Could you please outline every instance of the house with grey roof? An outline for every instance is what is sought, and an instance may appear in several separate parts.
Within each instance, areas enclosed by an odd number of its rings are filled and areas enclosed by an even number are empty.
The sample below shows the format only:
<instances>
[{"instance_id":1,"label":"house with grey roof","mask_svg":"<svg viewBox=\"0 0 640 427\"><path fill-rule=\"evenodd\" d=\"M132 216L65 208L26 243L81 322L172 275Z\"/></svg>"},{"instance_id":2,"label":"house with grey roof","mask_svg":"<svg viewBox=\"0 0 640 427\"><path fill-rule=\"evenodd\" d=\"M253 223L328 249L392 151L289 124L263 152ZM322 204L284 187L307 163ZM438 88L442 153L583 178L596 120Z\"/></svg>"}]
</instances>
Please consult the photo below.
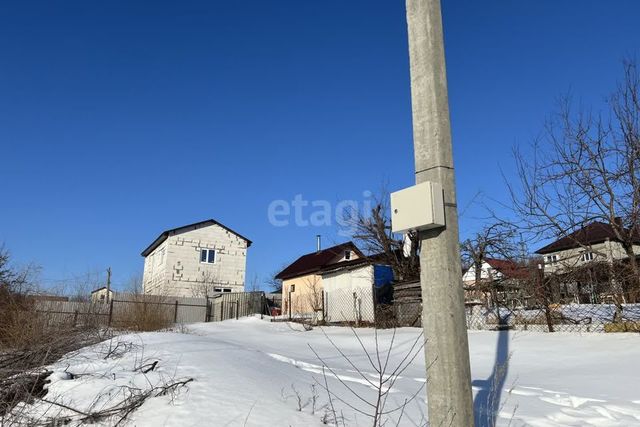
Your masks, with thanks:
<instances>
[{"instance_id":1,"label":"house with grey roof","mask_svg":"<svg viewBox=\"0 0 640 427\"><path fill-rule=\"evenodd\" d=\"M244 291L247 251L252 242L242 235L213 219L202 221L163 231L141 254L144 258L143 293L152 295L195 297L204 297L217 293Z\"/></svg>"}]
</instances>

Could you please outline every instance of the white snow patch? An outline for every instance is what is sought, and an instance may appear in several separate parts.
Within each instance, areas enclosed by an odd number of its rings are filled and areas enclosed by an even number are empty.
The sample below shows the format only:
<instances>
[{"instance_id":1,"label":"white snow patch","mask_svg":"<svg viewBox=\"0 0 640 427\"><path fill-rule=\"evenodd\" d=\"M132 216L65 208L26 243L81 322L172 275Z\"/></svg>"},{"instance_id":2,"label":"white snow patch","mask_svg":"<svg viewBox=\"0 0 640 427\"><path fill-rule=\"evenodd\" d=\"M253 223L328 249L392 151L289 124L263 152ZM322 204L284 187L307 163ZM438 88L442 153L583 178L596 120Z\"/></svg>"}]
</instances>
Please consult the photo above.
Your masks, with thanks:
<instances>
[{"instance_id":1,"label":"white snow patch","mask_svg":"<svg viewBox=\"0 0 640 427\"><path fill-rule=\"evenodd\" d=\"M325 332L358 369L338 354L319 328L304 333L282 323L272 323L250 318L192 325L189 334L167 332L132 334L117 337L116 341L136 343L129 351L116 357L104 359L105 344L90 347L50 367L54 372L47 397L84 411L107 407L117 401L123 385L142 388L162 384L173 379L193 378L187 389L174 395L150 398L130 416L129 424L137 426L198 426L203 425L244 426L282 425L293 426L323 426L328 394L318 385L327 381L330 389L350 405L367 410L360 398L368 401L374 398L375 371L349 329L336 327L323 328ZM640 426L640 410L635 372L640 355L640 337L629 334L512 333L508 340L499 340L498 332L472 331L469 336L474 394L477 408L483 408L483 400L490 393L499 403L495 409L496 426ZM425 384L425 361L421 354L397 379L387 402L390 407L401 404ZM420 331L414 328L400 328L396 333L394 348L389 359L390 372L401 361ZM400 426L425 424L426 410L423 390L406 406ZM335 410L345 412L347 426L367 425L368 421L340 401L334 400ZM375 333L369 329L359 329L358 333L368 350L375 350ZM36 402L26 408L33 415L54 412L49 406ZM377 334L380 347L386 350L393 331L381 330ZM504 366L498 367L507 377L495 378L497 354L509 354ZM158 361L158 367L145 375L135 369L145 362ZM293 389L301 396L303 407L300 411ZM314 355L309 345L320 355L331 371ZM311 401L314 388L317 394L315 410ZM396 425L395 415L391 415L388 425Z\"/></svg>"}]
</instances>

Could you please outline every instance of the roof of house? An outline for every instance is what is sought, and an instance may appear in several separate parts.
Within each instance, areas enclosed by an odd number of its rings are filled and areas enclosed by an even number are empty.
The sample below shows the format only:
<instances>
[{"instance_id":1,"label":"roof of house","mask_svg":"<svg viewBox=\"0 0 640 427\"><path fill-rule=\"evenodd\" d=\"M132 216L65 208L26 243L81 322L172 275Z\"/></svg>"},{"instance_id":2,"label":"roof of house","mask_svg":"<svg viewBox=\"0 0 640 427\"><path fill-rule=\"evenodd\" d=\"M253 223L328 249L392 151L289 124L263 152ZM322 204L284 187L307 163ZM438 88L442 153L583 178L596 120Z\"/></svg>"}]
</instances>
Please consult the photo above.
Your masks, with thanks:
<instances>
[{"instance_id":1,"label":"roof of house","mask_svg":"<svg viewBox=\"0 0 640 427\"><path fill-rule=\"evenodd\" d=\"M92 291L91 290L91 294L93 294L100 291L105 290L108 288L105 286L102 287L98 288ZM113 289L109 289L111 290L109 291L113 293Z\"/></svg>"},{"instance_id":2,"label":"roof of house","mask_svg":"<svg viewBox=\"0 0 640 427\"><path fill-rule=\"evenodd\" d=\"M247 242L247 247L251 247L252 241L240 234L226 226L213 219L208 219L206 220L190 224L167 230L161 233L146 249L142 251L141 255L145 257L151 253L154 250L163 242L168 238L171 233L178 232L184 229L193 227L197 227L214 224L219 226L241 238Z\"/></svg>"},{"instance_id":3,"label":"roof of house","mask_svg":"<svg viewBox=\"0 0 640 427\"><path fill-rule=\"evenodd\" d=\"M492 268L501 273L508 278L525 278L529 276L529 272L527 268L511 260L500 259L492 258L485 258L485 260Z\"/></svg>"},{"instance_id":4,"label":"roof of house","mask_svg":"<svg viewBox=\"0 0 640 427\"><path fill-rule=\"evenodd\" d=\"M276 279L286 279L300 276L312 273L317 272L331 264L334 259L339 255L343 254L347 250L351 250L357 253L359 257L365 257L353 242L349 241L326 249L306 254L300 257L275 276Z\"/></svg>"},{"instance_id":5,"label":"roof of house","mask_svg":"<svg viewBox=\"0 0 640 427\"><path fill-rule=\"evenodd\" d=\"M326 266L321 269L321 273L326 273L338 270L367 265L385 265L385 259L384 254L376 254L371 256L362 256L353 260L330 264Z\"/></svg>"},{"instance_id":6,"label":"roof of house","mask_svg":"<svg viewBox=\"0 0 640 427\"><path fill-rule=\"evenodd\" d=\"M606 223L596 221L591 223L586 226L579 229L537 250L536 254L546 254L579 247L585 245L591 245L604 242L608 239L615 241L619 241L611 225ZM636 232L634 239L640 244L640 232Z\"/></svg>"}]
</instances>

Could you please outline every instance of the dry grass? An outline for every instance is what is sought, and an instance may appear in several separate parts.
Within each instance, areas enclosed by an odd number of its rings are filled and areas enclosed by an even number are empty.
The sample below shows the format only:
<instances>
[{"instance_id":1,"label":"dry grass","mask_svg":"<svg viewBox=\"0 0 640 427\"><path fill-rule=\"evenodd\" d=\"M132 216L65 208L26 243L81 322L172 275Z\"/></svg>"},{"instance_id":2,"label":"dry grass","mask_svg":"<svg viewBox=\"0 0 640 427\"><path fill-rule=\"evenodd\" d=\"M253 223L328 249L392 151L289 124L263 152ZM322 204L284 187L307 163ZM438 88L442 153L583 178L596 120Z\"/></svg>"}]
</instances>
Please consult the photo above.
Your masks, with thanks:
<instances>
[{"instance_id":1,"label":"dry grass","mask_svg":"<svg viewBox=\"0 0 640 427\"><path fill-rule=\"evenodd\" d=\"M628 321L630 322L608 323L604 324L604 331L608 333L628 332L632 332L639 333L640 331L640 322L634 322Z\"/></svg>"},{"instance_id":2,"label":"dry grass","mask_svg":"<svg viewBox=\"0 0 640 427\"><path fill-rule=\"evenodd\" d=\"M15 299L9 303L5 300L3 304L0 327L0 416L5 415L21 402L29 402L42 396L48 373L44 367L59 360L63 357L88 345L96 343L106 338L107 331L88 326L78 327L71 325L50 324L45 316L35 311L32 306L16 303Z\"/></svg>"},{"instance_id":3,"label":"dry grass","mask_svg":"<svg viewBox=\"0 0 640 427\"><path fill-rule=\"evenodd\" d=\"M15 291L9 286L0 283L0 424L4 425L5 416L13 412L18 404L32 402L38 399L44 399L49 372L45 367L89 345L95 344L111 336L114 329L138 331L150 331L166 329L172 325L175 317L175 305L168 303L157 297L136 296L131 301L97 306L91 304L74 306L72 312L66 312L64 308L53 307L49 311L39 302L26 296L24 292ZM132 401L139 402L133 408L155 392L164 392L164 390L143 392ZM106 311L110 306L112 309L110 314Z\"/></svg>"},{"instance_id":4,"label":"dry grass","mask_svg":"<svg viewBox=\"0 0 640 427\"><path fill-rule=\"evenodd\" d=\"M166 329L173 325L174 317L174 306L171 304L167 304L163 298L155 296L136 295L132 301L125 303L117 303L114 309L112 325L118 328L136 331L154 331Z\"/></svg>"}]
</instances>

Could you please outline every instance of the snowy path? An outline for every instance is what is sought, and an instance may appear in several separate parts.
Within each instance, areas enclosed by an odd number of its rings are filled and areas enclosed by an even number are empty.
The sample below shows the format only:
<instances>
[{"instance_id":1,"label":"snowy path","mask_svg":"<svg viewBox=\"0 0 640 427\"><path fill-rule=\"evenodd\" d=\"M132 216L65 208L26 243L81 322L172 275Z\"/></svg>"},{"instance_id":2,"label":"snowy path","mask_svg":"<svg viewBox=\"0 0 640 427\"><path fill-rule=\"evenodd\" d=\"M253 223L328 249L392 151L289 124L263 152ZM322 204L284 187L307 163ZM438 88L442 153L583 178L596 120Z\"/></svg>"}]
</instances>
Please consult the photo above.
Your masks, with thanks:
<instances>
[{"instance_id":1,"label":"snowy path","mask_svg":"<svg viewBox=\"0 0 640 427\"><path fill-rule=\"evenodd\" d=\"M92 355L91 350L60 364L59 371L68 367L69 372L102 372L72 380L59 379L50 386L50 395L63 394L65 401L88 405L98 390L107 390L115 382L142 381L131 369L143 357L160 361L160 369L143 380L152 381L157 377L194 377L188 392L173 399L162 397L149 400L131 417L133 426L262 426L266 425L299 426L321 426L324 411L319 408L327 402L326 392L316 386L319 397L314 415L310 402L299 412L294 390L303 397L303 404L311 397L314 378L323 383L322 364L308 346L312 346L334 372L327 372L328 387L351 405L365 409L366 405L350 393L347 386L367 401L375 394L370 384L335 350L319 328L305 332L300 327L251 319L244 320L192 325L190 334L172 333L148 333L119 337L139 344L138 349L115 360L102 360ZM476 423L479 427L491 425L493 418L499 426L640 426L640 391L638 365L640 358L640 336L629 334L548 334L524 332L474 332L469 333L476 410L481 414ZM343 328L324 328L325 333L372 382L376 374L350 330ZM424 361L421 353L397 381L387 402L389 408L400 404L419 390L424 381ZM389 366L397 365L419 334L417 329L404 328L398 330ZM400 426L425 425L424 390L407 406ZM367 426L371 421L335 400L336 409L344 411L347 426ZM357 330L366 347L372 351L375 347L373 330ZM379 346L385 351L391 339L392 331L379 331Z\"/></svg>"}]
</instances>

